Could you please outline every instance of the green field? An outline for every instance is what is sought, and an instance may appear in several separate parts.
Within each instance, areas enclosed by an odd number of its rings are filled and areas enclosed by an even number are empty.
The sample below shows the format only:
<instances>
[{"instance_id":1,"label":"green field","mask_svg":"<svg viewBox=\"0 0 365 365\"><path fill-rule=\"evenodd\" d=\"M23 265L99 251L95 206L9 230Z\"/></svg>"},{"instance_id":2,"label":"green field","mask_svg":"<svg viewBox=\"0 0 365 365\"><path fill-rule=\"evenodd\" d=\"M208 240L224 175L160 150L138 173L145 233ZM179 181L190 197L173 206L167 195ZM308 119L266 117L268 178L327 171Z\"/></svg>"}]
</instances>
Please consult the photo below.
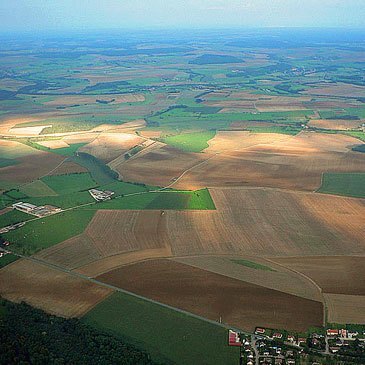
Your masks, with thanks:
<instances>
[{"instance_id":1,"label":"green field","mask_svg":"<svg viewBox=\"0 0 365 365\"><path fill-rule=\"evenodd\" d=\"M18 257L12 254L6 254L5 256L1 257L0 258L0 269L17 260L18 258Z\"/></svg>"},{"instance_id":2,"label":"green field","mask_svg":"<svg viewBox=\"0 0 365 365\"><path fill-rule=\"evenodd\" d=\"M323 173L322 184L318 191L318 192L339 195L361 198L365 198L365 173Z\"/></svg>"},{"instance_id":3,"label":"green field","mask_svg":"<svg viewBox=\"0 0 365 365\"><path fill-rule=\"evenodd\" d=\"M276 271L274 270L268 266L257 263L249 260L239 259L233 259L231 261L237 264L248 267L253 269L267 271Z\"/></svg>"},{"instance_id":4,"label":"green field","mask_svg":"<svg viewBox=\"0 0 365 365\"><path fill-rule=\"evenodd\" d=\"M94 200L91 196L87 190L82 192L75 192L62 195L53 196L35 197L30 197L21 200L38 206L41 205L51 205L65 209L94 202Z\"/></svg>"},{"instance_id":5,"label":"green field","mask_svg":"<svg viewBox=\"0 0 365 365\"><path fill-rule=\"evenodd\" d=\"M94 215L94 211L90 211L72 210L47 217L30 222L24 226L14 231L4 234L3 238L10 241L12 244L11 249L15 252L27 255L31 255L41 250L61 242L74 236L82 233Z\"/></svg>"},{"instance_id":6,"label":"green field","mask_svg":"<svg viewBox=\"0 0 365 365\"><path fill-rule=\"evenodd\" d=\"M11 224L17 223L29 220L30 219L34 217L30 215L14 209L4 214L0 215L0 228L3 227L7 226Z\"/></svg>"},{"instance_id":7,"label":"green field","mask_svg":"<svg viewBox=\"0 0 365 365\"><path fill-rule=\"evenodd\" d=\"M216 132L214 131L205 131L203 132L189 133L176 135L174 136L169 136L162 139L163 142L176 148L189 152L200 152L209 146L208 141L214 137Z\"/></svg>"},{"instance_id":8,"label":"green field","mask_svg":"<svg viewBox=\"0 0 365 365\"><path fill-rule=\"evenodd\" d=\"M100 330L109 332L114 335L129 339L131 343L148 351L156 361L180 365L196 364L215 365L239 365L239 348L227 347L228 331L224 328L193 317L129 295L118 292L109 297L95 307L82 318L86 323Z\"/></svg>"},{"instance_id":9,"label":"green field","mask_svg":"<svg viewBox=\"0 0 365 365\"><path fill-rule=\"evenodd\" d=\"M51 149L50 152L65 156L73 156L76 151L80 148L86 144L87 143L73 143L75 144L70 144L69 147L58 148L56 149Z\"/></svg>"},{"instance_id":10,"label":"green field","mask_svg":"<svg viewBox=\"0 0 365 365\"><path fill-rule=\"evenodd\" d=\"M59 175L45 176L40 180L48 186L55 192L60 195L72 193L73 192L86 191L97 186L97 184L91 177L90 173L75 173L71 174Z\"/></svg>"},{"instance_id":11,"label":"green field","mask_svg":"<svg viewBox=\"0 0 365 365\"><path fill-rule=\"evenodd\" d=\"M129 209L134 210L186 210L190 209L193 210L214 210L215 206L208 189L201 189L203 190L191 191L175 191L171 190L142 193L133 195L115 198L109 201L98 203L94 205L85 207L84 209L89 209L93 210L102 209L108 209L125 210Z\"/></svg>"},{"instance_id":12,"label":"green field","mask_svg":"<svg viewBox=\"0 0 365 365\"><path fill-rule=\"evenodd\" d=\"M58 194L56 192L49 187L46 183L41 180L36 180L32 182L21 187L20 190L21 192L30 197L55 196Z\"/></svg>"},{"instance_id":13,"label":"green field","mask_svg":"<svg viewBox=\"0 0 365 365\"><path fill-rule=\"evenodd\" d=\"M117 180L118 176L116 172L112 170L104 163L93 156L89 154L85 153L78 153L70 158L70 160L86 168L90 173L92 177L98 185L102 185L109 184Z\"/></svg>"}]
</instances>

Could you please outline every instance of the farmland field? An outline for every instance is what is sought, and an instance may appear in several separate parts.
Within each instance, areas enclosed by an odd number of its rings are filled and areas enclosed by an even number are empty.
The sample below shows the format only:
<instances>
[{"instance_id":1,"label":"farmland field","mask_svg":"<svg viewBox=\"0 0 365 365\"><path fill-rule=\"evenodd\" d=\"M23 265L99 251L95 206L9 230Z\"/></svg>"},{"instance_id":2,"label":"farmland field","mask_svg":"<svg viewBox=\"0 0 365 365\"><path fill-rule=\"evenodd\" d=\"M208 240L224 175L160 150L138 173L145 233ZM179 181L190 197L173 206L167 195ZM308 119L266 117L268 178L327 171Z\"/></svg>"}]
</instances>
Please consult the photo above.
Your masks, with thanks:
<instances>
[{"instance_id":1,"label":"farmland field","mask_svg":"<svg viewBox=\"0 0 365 365\"><path fill-rule=\"evenodd\" d=\"M365 132L364 33L360 30L250 29L175 31L108 32L57 36L53 34L21 37L0 36L0 230L0 296L15 302L24 301L49 313L69 317L81 317L84 322L134 344L162 365L239 364L239 349L227 346L227 328L252 333L257 326L301 333L316 325L320 334L327 325L365 324L365 262ZM61 208L56 214L39 218L12 208L18 202ZM112 195L99 202L88 190L97 189ZM210 13L221 14L213 4ZM250 363L245 355L241 363Z\"/></svg>"},{"instance_id":2,"label":"farmland field","mask_svg":"<svg viewBox=\"0 0 365 365\"><path fill-rule=\"evenodd\" d=\"M324 193L339 195L351 196L361 198L365 198L365 173L341 173L343 174L335 173L324 173L322 181L322 185L318 191Z\"/></svg>"},{"instance_id":3,"label":"farmland field","mask_svg":"<svg viewBox=\"0 0 365 365\"><path fill-rule=\"evenodd\" d=\"M70 317L81 316L98 303L112 293L112 290L91 283L85 280L75 277L69 275L36 263L25 260L17 260L16 262L1 269L1 274L0 289L2 297L17 302L25 301L25 302L50 313L59 315L65 317Z\"/></svg>"},{"instance_id":4,"label":"farmland field","mask_svg":"<svg viewBox=\"0 0 365 365\"><path fill-rule=\"evenodd\" d=\"M290 268L303 273L313 279L322 289L324 293L355 295L365 295L365 289L361 280L357 280L365 275L364 257L338 256L326 256L328 257L275 258L274 261L282 264Z\"/></svg>"},{"instance_id":5,"label":"farmland field","mask_svg":"<svg viewBox=\"0 0 365 365\"><path fill-rule=\"evenodd\" d=\"M288 329L300 331L306 329L310 326L322 325L322 304L317 302L293 296L245 282L168 260L155 260L124 267L99 276L97 279L146 297L185 310L212 320L216 320L221 316L225 324L253 331L256 325L272 328L282 327L285 322ZM287 323L289 318L292 318L291 324ZM275 310L275 316L271 315Z\"/></svg>"},{"instance_id":6,"label":"farmland field","mask_svg":"<svg viewBox=\"0 0 365 365\"><path fill-rule=\"evenodd\" d=\"M206 132L202 132L182 134L174 136L171 136L163 138L163 142L167 143L167 144L182 150L190 152L199 152L203 150L208 147L208 141L214 137L215 133L214 131L210 131Z\"/></svg>"},{"instance_id":7,"label":"farmland field","mask_svg":"<svg viewBox=\"0 0 365 365\"><path fill-rule=\"evenodd\" d=\"M141 345L151 353L153 357L161 361L167 359L177 364L196 363L205 363L209 365L238 365L238 348L229 348L226 343L226 330L222 327L179 313L144 300L120 293L115 293L86 314L83 318L87 323L104 331L109 331L115 335L129 338L135 343ZM158 332L159 336L150 336L154 332ZM204 332L204 342L200 337ZM169 342L169 346L163 345ZM205 355L209 353L209 358Z\"/></svg>"},{"instance_id":8,"label":"farmland field","mask_svg":"<svg viewBox=\"0 0 365 365\"><path fill-rule=\"evenodd\" d=\"M7 233L3 235L5 239L16 243L13 247L13 251L25 254L31 254L67 239L82 232L93 216L95 212L91 211L69 211L30 222L18 230Z\"/></svg>"}]
</instances>

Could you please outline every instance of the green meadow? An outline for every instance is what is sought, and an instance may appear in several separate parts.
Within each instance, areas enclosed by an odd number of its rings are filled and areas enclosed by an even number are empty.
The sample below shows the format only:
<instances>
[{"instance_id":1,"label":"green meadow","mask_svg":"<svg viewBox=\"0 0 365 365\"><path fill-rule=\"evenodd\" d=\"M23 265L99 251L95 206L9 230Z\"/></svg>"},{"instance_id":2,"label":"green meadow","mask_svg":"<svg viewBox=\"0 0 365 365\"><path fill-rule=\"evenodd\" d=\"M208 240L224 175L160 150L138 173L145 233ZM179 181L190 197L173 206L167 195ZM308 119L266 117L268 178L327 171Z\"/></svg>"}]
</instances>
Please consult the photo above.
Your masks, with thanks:
<instances>
[{"instance_id":1,"label":"green meadow","mask_svg":"<svg viewBox=\"0 0 365 365\"><path fill-rule=\"evenodd\" d=\"M184 365L191 364L220 365L239 365L239 348L228 347L228 330L217 324L210 323L194 317L124 293L118 292L110 296L87 313L82 319L86 323L98 329L127 339L131 343L148 351L153 359L168 364Z\"/></svg>"}]
</instances>

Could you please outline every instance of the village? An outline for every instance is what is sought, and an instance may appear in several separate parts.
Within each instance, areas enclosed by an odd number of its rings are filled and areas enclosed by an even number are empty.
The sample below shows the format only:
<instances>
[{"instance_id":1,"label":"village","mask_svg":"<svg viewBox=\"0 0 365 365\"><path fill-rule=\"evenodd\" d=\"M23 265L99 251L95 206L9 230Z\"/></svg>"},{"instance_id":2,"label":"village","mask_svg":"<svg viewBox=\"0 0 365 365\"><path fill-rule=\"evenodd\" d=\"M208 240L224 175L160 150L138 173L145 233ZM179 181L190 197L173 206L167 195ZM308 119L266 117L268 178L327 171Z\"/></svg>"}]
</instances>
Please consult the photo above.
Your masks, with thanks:
<instances>
[{"instance_id":1,"label":"village","mask_svg":"<svg viewBox=\"0 0 365 365\"><path fill-rule=\"evenodd\" d=\"M323 329L300 336L281 331L258 327L255 330L254 334L242 333L233 330L229 330L228 337L228 342L229 346L236 346L240 347L240 365L301 365L304 358L306 364L317 365L333 364L333 360L340 361L345 358L353 358L354 361L363 359L365 355L365 326L362 331L346 329L345 328L337 329L333 328Z\"/></svg>"}]
</instances>

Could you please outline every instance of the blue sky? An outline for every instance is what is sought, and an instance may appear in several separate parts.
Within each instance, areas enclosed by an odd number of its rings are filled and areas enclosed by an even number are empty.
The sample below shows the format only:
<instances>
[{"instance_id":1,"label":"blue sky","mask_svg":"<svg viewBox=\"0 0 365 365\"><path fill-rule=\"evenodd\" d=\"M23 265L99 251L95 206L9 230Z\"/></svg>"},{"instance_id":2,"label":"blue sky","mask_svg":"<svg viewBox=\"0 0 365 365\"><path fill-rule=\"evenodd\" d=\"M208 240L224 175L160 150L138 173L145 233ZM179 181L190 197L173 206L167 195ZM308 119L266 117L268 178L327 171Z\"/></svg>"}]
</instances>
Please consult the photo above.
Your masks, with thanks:
<instances>
[{"instance_id":1,"label":"blue sky","mask_svg":"<svg viewBox=\"0 0 365 365\"><path fill-rule=\"evenodd\" d=\"M0 31L6 32L27 30L31 31L54 30L130 28L136 29L160 27L179 28L252 27L358 27L365 28L365 0L0 0Z\"/></svg>"}]
</instances>

